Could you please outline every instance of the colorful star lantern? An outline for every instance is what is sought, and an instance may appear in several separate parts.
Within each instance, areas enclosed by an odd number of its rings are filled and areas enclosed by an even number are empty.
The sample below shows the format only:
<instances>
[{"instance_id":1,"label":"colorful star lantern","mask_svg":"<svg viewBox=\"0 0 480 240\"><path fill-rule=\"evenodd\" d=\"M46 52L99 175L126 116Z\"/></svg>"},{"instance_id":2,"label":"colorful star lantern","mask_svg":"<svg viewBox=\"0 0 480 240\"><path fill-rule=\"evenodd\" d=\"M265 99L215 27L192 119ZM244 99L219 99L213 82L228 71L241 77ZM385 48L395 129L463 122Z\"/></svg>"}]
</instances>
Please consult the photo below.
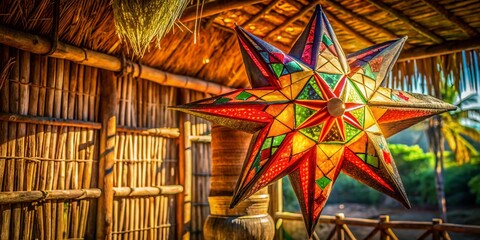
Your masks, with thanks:
<instances>
[{"instance_id":1,"label":"colorful star lantern","mask_svg":"<svg viewBox=\"0 0 480 240\"><path fill-rule=\"evenodd\" d=\"M306 29L297 41L288 55L241 28L236 28L242 53L250 81L254 88L239 90L223 95L177 107L177 109L228 127L253 133L253 137L232 201L232 207L262 188L287 175L290 179L300 204L308 234L312 233L334 183L340 171L410 207L406 194L385 138L398 132L435 114L455 109L455 107L429 96L388 89L380 86L398 56L406 38L379 44L350 55L346 58L324 13L318 6Z\"/></svg>"}]
</instances>

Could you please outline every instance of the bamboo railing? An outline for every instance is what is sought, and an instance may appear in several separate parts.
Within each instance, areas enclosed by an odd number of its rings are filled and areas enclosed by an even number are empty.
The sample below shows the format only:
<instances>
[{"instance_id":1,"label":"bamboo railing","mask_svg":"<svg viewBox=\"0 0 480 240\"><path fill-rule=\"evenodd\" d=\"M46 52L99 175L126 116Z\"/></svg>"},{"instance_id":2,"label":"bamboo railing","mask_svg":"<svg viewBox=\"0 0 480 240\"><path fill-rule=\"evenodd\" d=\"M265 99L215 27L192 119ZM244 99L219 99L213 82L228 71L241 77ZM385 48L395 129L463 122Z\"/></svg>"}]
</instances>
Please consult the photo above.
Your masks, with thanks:
<instances>
[{"instance_id":1,"label":"bamboo railing","mask_svg":"<svg viewBox=\"0 0 480 240\"><path fill-rule=\"evenodd\" d=\"M354 240L358 239L352 232L348 226L371 227L372 229L369 234L362 239L368 240L377 237L382 240L387 239L395 240L398 239L393 230L396 229L421 230L425 231L417 239L426 239L430 237L435 240L441 240L439 239L449 240L451 239L449 233L459 233L472 234L476 236L480 236L480 226L454 224L448 223L443 223L441 219L434 218L431 222L415 221L390 221L390 217L387 215L381 215L378 220L371 219L351 218L346 218L341 212L335 216L331 216L321 215L317 224L323 224L334 225L328 235L327 240L333 239L342 240L347 239ZM277 239L284 239L282 232L284 221L301 221L303 224L303 218L301 214L284 212L277 212L275 215L275 220L277 228ZM314 238L318 239L318 235L314 234Z\"/></svg>"}]
</instances>

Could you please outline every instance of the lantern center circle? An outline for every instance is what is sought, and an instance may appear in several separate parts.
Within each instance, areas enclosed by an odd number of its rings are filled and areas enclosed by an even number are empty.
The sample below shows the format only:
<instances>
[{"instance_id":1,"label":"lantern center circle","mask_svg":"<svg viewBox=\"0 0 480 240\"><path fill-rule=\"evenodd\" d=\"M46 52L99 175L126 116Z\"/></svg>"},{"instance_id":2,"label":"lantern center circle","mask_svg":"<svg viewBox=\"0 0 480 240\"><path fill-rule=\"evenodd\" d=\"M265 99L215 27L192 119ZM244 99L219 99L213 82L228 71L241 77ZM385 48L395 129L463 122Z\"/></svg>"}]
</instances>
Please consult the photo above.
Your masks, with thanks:
<instances>
[{"instance_id":1,"label":"lantern center circle","mask_svg":"<svg viewBox=\"0 0 480 240\"><path fill-rule=\"evenodd\" d=\"M339 117L343 115L346 109L344 102L339 98L331 98L327 103L327 109L329 114L333 117Z\"/></svg>"}]
</instances>

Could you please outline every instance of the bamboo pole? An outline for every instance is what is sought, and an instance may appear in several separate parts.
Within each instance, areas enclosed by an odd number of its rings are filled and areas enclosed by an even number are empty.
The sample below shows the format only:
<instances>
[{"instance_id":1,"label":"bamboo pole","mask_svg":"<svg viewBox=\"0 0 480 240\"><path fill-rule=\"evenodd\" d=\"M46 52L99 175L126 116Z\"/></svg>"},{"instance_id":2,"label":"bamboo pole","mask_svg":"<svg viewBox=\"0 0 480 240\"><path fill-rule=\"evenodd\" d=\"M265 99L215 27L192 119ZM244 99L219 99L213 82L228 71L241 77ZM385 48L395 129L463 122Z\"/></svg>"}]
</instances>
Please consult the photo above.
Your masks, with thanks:
<instances>
[{"instance_id":1,"label":"bamboo pole","mask_svg":"<svg viewBox=\"0 0 480 240\"><path fill-rule=\"evenodd\" d=\"M428 46L415 47L407 50L401 53L397 62L401 62L409 60L421 59L426 58L442 55L450 54L468 50L479 49L480 47L480 38L475 38L471 39L452 41L448 41L441 44L434 45Z\"/></svg>"},{"instance_id":2,"label":"bamboo pole","mask_svg":"<svg viewBox=\"0 0 480 240\"><path fill-rule=\"evenodd\" d=\"M117 132L136 134L141 135L145 135L159 137L174 138L178 138L180 134L178 128L139 128L122 126L118 126L117 128Z\"/></svg>"},{"instance_id":3,"label":"bamboo pole","mask_svg":"<svg viewBox=\"0 0 480 240\"><path fill-rule=\"evenodd\" d=\"M27 202L35 202L49 200L55 200L64 199L62 200L70 199L77 200L91 198L96 198L100 197L101 190L96 188L90 189L80 189L58 190L54 190L40 191L36 190L30 191L22 191L4 192L0 192L0 204L24 203Z\"/></svg>"},{"instance_id":4,"label":"bamboo pole","mask_svg":"<svg viewBox=\"0 0 480 240\"><path fill-rule=\"evenodd\" d=\"M26 115L6 113L0 113L0 121L12 122L19 123L26 123L34 125L38 125L38 124L55 126L66 127L78 127L86 129L99 130L101 129L101 123L89 121L77 120L73 120L66 118L42 117L34 116L34 114ZM138 128L132 127L120 126L117 128L117 132L134 133L142 135L147 135L160 137L175 138L179 137L179 128ZM209 141L207 137L201 137L196 141ZM72 110L75 108L71 108Z\"/></svg>"},{"instance_id":5,"label":"bamboo pole","mask_svg":"<svg viewBox=\"0 0 480 240\"><path fill-rule=\"evenodd\" d=\"M24 86L20 84L21 82L20 75L22 70L20 67L20 61L16 61L12 70L12 74L13 80L16 84L12 84L14 102L10 105L16 113L24 112L24 108L25 96L24 94L25 90ZM15 137L9 139L14 139L14 148L10 156L15 156L24 157L24 151L25 129L26 125L22 123L18 123L12 131L16 131L15 133ZM24 171L23 171L25 160L19 160L14 162L13 162L12 166L14 175L11 182L14 190L22 190L24 177ZM21 212L21 205L17 204L14 204L12 214L13 212L12 223L12 239L20 239ZM20 55L19 50L11 49L15 59L19 59Z\"/></svg>"},{"instance_id":6,"label":"bamboo pole","mask_svg":"<svg viewBox=\"0 0 480 240\"><path fill-rule=\"evenodd\" d=\"M99 184L103 189L103 193L100 198L98 205L97 226L98 225L96 239L111 239L112 225L113 189L113 166L115 157L114 155L116 127L116 80L112 72L101 71L100 80L102 83L101 95L102 101L101 113L102 129L101 131L99 173Z\"/></svg>"},{"instance_id":7,"label":"bamboo pole","mask_svg":"<svg viewBox=\"0 0 480 240\"><path fill-rule=\"evenodd\" d=\"M94 129L98 130L102 128L101 123L91 122L79 120L72 120L60 118L35 116L23 114L4 113L0 113L0 121L5 121L19 123L26 123L39 125L39 124L43 125L47 125L63 127L77 127L90 129Z\"/></svg>"},{"instance_id":8,"label":"bamboo pole","mask_svg":"<svg viewBox=\"0 0 480 240\"><path fill-rule=\"evenodd\" d=\"M30 81L30 53L22 51L19 55L19 61L21 65L20 70L19 80L21 84L20 87L20 103L19 114L28 114L30 105L29 101L30 95L30 89L28 85ZM22 157L28 155L32 155L29 146L33 144L32 139L26 132L32 128L23 123L24 124L18 124L17 135L18 151L16 155ZM21 213L18 215L22 218L18 220L18 224L23 222L23 228L21 225L19 230L24 232L22 233L19 232L19 237L21 233L23 239L28 239L30 234L31 234L30 229L31 222L30 221L33 210L26 205L20 204ZM18 166L16 168L23 172L19 176L18 190L27 190L27 183L30 190L31 188L32 176L27 175L27 170L32 168L32 163L29 163L24 160L17 161Z\"/></svg>"},{"instance_id":9,"label":"bamboo pole","mask_svg":"<svg viewBox=\"0 0 480 240\"><path fill-rule=\"evenodd\" d=\"M140 64L127 61L127 66L131 66L124 69L127 73L131 73L133 77L137 77L164 85L179 87L215 94L220 94L232 91L233 89L225 86L191 77L173 74ZM56 50L50 55L51 57L69 60L85 65L111 71L118 72L122 71L122 61L116 57L102 53L58 42ZM31 34L8 28L4 26L0 26L0 43L26 51L41 55L46 54L50 51L52 44L50 41L37 35Z\"/></svg>"},{"instance_id":10,"label":"bamboo pole","mask_svg":"<svg viewBox=\"0 0 480 240\"><path fill-rule=\"evenodd\" d=\"M335 225L337 240L345 240L345 233L343 228L342 227L343 223L342 225L341 221L344 217L344 214L342 213L337 213L335 217Z\"/></svg>"},{"instance_id":11,"label":"bamboo pole","mask_svg":"<svg viewBox=\"0 0 480 240\"><path fill-rule=\"evenodd\" d=\"M208 2L201 5L203 6L194 5L186 8L180 18L180 21L185 22L191 21L199 18L203 18L220 13L233 9L239 8L245 6L267 1L268 0L245 0L241 1L233 0L220 0L218 1ZM203 7L202 11L202 15L197 14L198 8Z\"/></svg>"},{"instance_id":12,"label":"bamboo pole","mask_svg":"<svg viewBox=\"0 0 480 240\"><path fill-rule=\"evenodd\" d=\"M189 138L191 142L202 143L210 143L211 141L211 137L210 135L206 135L202 136L196 135L198 136L189 136Z\"/></svg>"},{"instance_id":13,"label":"bamboo pole","mask_svg":"<svg viewBox=\"0 0 480 240\"><path fill-rule=\"evenodd\" d=\"M116 197L130 197L147 196L168 195L172 195L177 194L183 191L183 186L179 185L164 185L166 186L148 187L117 187L113 188L115 198Z\"/></svg>"},{"instance_id":14,"label":"bamboo pole","mask_svg":"<svg viewBox=\"0 0 480 240\"><path fill-rule=\"evenodd\" d=\"M0 157L4 157L9 156L9 144L8 137L10 125L9 122L4 121L0 121ZM10 206L0 206L1 215L0 218L1 227L0 230L0 240L6 240L9 238L10 212ZM10 81L5 81L5 82L2 88L0 88L0 110L3 112L9 112L9 89ZM8 159L4 161L0 161L0 191L7 191L11 190L7 187L9 179L6 175L4 180L4 174L9 168L11 160ZM5 64L10 57L8 47L4 46L0 46L0 64Z\"/></svg>"},{"instance_id":15,"label":"bamboo pole","mask_svg":"<svg viewBox=\"0 0 480 240\"><path fill-rule=\"evenodd\" d=\"M38 75L39 79L38 107L37 116L44 116L45 114L46 85L48 62L47 57L43 56L39 56L38 63L40 66L40 74ZM48 157L48 153L46 153L46 140L45 125L36 125L37 131L37 143L36 156L44 157ZM44 219L45 211L45 206L42 204L37 206L36 211L36 218L38 233L38 237L41 239L45 239L45 217ZM42 162L38 164L36 174L37 177L35 185L35 190L45 190L45 179L44 168L46 171L47 162Z\"/></svg>"}]
</instances>

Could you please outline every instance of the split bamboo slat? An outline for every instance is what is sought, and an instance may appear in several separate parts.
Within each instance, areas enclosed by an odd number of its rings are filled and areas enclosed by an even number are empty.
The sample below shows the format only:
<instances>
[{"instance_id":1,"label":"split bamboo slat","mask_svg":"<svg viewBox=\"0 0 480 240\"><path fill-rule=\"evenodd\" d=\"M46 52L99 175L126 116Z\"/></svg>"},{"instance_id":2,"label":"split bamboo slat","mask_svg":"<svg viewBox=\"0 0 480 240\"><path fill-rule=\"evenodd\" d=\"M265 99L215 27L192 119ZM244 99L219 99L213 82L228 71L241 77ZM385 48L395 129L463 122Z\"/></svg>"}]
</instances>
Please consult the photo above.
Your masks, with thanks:
<instances>
[{"instance_id":1,"label":"split bamboo slat","mask_svg":"<svg viewBox=\"0 0 480 240\"><path fill-rule=\"evenodd\" d=\"M0 219L1 239L37 239L93 238L94 231L87 231L87 222L95 226L95 213L92 208L100 194L96 182L98 147L98 111L99 100L98 93L97 69L83 66L66 60L49 58L1 45L0 65L14 57L15 63L7 81L0 91L0 184L1 194Z\"/></svg>"},{"instance_id":2,"label":"split bamboo slat","mask_svg":"<svg viewBox=\"0 0 480 240\"><path fill-rule=\"evenodd\" d=\"M137 79L128 74L117 79L117 123L119 127L115 139L115 162L113 172L113 184L115 192L113 206L112 239L166 239L175 237L175 195L165 195L178 193L184 190L182 186L175 185L178 161L177 137L179 136L177 113L166 108L176 104L176 89L142 79Z\"/></svg>"}]
</instances>

